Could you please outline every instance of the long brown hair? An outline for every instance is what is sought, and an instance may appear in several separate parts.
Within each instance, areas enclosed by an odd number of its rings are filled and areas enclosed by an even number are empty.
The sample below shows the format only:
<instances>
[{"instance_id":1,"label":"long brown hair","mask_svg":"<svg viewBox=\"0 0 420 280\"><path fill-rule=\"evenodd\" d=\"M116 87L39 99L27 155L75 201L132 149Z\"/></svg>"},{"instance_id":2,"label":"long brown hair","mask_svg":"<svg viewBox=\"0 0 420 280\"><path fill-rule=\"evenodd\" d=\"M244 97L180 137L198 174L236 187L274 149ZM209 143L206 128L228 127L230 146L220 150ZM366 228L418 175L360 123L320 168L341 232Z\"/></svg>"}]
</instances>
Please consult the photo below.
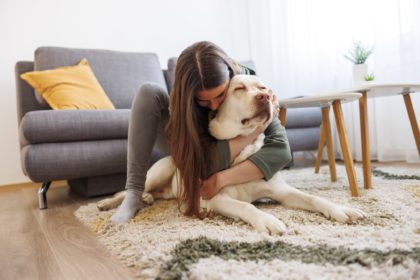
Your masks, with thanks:
<instances>
[{"instance_id":1,"label":"long brown hair","mask_svg":"<svg viewBox=\"0 0 420 280\"><path fill-rule=\"evenodd\" d=\"M237 73L238 66L222 49L210 42L205 41L195 43L184 50L177 60L174 83L170 96L170 119L168 125L168 131L170 142L170 153L179 171L178 184L184 185L182 189L178 187L179 193L178 207L187 206L183 209L184 215L200 217L199 211L200 195L199 188L201 183L201 179L205 179L206 155L214 140L208 132L208 119L209 109L198 105L195 98L199 91L212 89L224 83Z\"/></svg>"}]
</instances>

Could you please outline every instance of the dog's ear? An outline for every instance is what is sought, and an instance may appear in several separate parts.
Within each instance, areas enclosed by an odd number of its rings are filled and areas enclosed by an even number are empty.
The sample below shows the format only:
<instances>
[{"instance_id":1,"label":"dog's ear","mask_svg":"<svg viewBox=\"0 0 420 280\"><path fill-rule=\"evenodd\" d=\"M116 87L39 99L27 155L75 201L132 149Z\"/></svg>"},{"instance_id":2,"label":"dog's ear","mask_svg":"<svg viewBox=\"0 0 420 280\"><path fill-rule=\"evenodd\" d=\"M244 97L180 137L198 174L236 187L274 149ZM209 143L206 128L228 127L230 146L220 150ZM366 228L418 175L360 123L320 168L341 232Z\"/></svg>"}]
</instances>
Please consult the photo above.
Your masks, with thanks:
<instances>
[{"instance_id":1,"label":"dog's ear","mask_svg":"<svg viewBox=\"0 0 420 280\"><path fill-rule=\"evenodd\" d=\"M216 111L210 111L208 115L208 118L209 122L215 118L217 113Z\"/></svg>"}]
</instances>

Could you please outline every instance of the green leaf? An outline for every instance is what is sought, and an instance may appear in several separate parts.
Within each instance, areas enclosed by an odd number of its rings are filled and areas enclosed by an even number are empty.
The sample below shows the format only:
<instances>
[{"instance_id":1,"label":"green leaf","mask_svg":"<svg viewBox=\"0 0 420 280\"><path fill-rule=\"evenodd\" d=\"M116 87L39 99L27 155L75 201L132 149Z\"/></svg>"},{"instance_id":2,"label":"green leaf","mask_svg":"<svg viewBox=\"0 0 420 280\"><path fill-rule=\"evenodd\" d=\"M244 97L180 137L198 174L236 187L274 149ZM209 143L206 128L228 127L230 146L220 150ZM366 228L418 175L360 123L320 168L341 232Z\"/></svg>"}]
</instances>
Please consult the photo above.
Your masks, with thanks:
<instances>
[{"instance_id":1,"label":"green leaf","mask_svg":"<svg viewBox=\"0 0 420 280\"><path fill-rule=\"evenodd\" d=\"M344 55L344 57L350 61L355 64L364 64L368 58L373 52L373 47L364 46L360 41L358 41L353 43L353 48L348 50L348 55Z\"/></svg>"}]
</instances>

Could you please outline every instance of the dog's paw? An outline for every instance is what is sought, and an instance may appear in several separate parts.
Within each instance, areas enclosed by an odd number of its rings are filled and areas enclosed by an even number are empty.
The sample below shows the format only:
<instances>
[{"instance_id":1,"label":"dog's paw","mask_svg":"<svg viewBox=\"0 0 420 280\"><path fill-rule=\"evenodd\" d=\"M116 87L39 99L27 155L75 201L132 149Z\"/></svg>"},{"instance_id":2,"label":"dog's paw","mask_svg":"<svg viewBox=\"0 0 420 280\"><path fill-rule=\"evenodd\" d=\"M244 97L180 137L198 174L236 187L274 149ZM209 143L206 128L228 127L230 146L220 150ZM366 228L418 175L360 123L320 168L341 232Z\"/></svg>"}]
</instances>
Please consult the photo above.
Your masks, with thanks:
<instances>
[{"instance_id":1,"label":"dog's paw","mask_svg":"<svg viewBox=\"0 0 420 280\"><path fill-rule=\"evenodd\" d=\"M153 196L149 193L143 193L142 196L143 201L147 204L151 204L155 201L154 200Z\"/></svg>"},{"instance_id":2,"label":"dog's paw","mask_svg":"<svg viewBox=\"0 0 420 280\"><path fill-rule=\"evenodd\" d=\"M272 215L267 213L262 213L262 214L258 216L253 224L254 228L259 232L263 232L267 233L271 235L283 235L286 231L286 227L284 223Z\"/></svg>"},{"instance_id":3,"label":"dog's paw","mask_svg":"<svg viewBox=\"0 0 420 280\"><path fill-rule=\"evenodd\" d=\"M115 208L114 205L113 201L112 203L112 198L107 198L109 199L100 200L102 201L97 202L97 207L100 211L104 211L109 210Z\"/></svg>"},{"instance_id":4,"label":"dog's paw","mask_svg":"<svg viewBox=\"0 0 420 280\"><path fill-rule=\"evenodd\" d=\"M361 210L354 208L347 207L343 206L335 206L330 213L331 218L335 219L337 221L344 223L352 222L363 219L367 217L366 213L365 213Z\"/></svg>"},{"instance_id":5,"label":"dog's paw","mask_svg":"<svg viewBox=\"0 0 420 280\"><path fill-rule=\"evenodd\" d=\"M124 191L122 191L109 198L97 202L97 207L100 211L104 211L116 208L121 204L125 197L126 192Z\"/></svg>"}]
</instances>

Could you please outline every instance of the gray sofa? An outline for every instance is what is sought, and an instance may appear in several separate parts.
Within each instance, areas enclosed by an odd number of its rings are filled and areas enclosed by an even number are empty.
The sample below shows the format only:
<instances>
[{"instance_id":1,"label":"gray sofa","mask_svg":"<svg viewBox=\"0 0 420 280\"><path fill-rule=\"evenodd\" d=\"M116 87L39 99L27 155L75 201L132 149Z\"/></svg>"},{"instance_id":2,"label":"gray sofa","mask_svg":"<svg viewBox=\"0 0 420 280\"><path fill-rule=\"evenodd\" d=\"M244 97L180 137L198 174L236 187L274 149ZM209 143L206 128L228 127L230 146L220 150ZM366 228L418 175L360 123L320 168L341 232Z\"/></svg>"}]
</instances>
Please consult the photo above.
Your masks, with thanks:
<instances>
[{"instance_id":1,"label":"gray sofa","mask_svg":"<svg viewBox=\"0 0 420 280\"><path fill-rule=\"evenodd\" d=\"M39 192L40 209L47 208L46 193L53 180L67 180L69 186L77 192L88 197L113 193L124 189L126 177L127 139L131 101L143 83L154 82L169 90L173 82L176 59L168 60L168 69L161 69L157 55L152 53L132 53L104 50L62 48L57 47L40 47L35 52L34 61L18 61L15 68L19 133L21 152L21 165L24 173L34 182L42 183ZM87 58L98 80L117 110L52 110L28 84L20 78L20 74L31 71L51 69L62 66L77 64L83 58ZM317 148L321 118L320 109L288 110L286 127L292 151L313 150ZM154 151L151 164L164 155Z\"/></svg>"}]
</instances>

